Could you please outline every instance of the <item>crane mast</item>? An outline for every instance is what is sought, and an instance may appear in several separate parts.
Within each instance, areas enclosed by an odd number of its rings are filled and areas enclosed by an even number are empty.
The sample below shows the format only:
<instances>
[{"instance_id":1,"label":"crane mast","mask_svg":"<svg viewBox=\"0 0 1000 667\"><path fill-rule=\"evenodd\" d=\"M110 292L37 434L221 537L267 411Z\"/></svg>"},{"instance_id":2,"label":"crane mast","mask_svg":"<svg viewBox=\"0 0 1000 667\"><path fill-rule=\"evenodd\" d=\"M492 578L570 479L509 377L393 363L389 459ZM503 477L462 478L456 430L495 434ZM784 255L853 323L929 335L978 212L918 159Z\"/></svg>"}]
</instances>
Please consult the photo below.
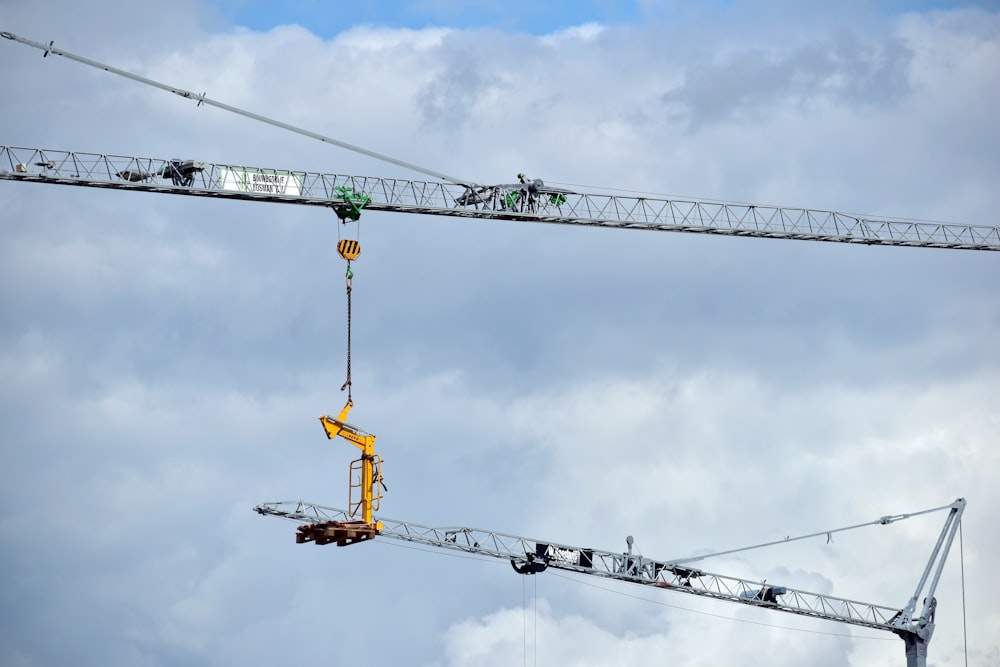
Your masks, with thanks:
<instances>
[{"instance_id":1,"label":"crane mast","mask_svg":"<svg viewBox=\"0 0 1000 667\"><path fill-rule=\"evenodd\" d=\"M609 228L835 242L855 244L1000 251L1000 228L995 227L886 218L871 218L825 210L679 199L579 193L540 187L532 183L486 186L210 163L201 160L128 156L0 145L0 179L17 181L328 207L343 220L358 218L362 210L395 212L493 220L505 220Z\"/></svg>"}]
</instances>

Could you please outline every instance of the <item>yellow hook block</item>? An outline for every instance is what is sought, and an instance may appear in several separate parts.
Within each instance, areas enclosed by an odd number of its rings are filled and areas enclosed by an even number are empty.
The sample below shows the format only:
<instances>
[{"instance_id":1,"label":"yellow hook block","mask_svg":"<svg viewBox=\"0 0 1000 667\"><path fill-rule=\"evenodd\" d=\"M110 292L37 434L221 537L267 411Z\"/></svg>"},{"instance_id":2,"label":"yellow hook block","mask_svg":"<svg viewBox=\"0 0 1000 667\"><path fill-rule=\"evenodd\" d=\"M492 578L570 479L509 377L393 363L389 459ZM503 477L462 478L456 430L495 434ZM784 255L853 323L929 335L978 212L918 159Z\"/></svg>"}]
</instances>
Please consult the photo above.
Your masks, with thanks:
<instances>
[{"instance_id":1,"label":"yellow hook block","mask_svg":"<svg viewBox=\"0 0 1000 667\"><path fill-rule=\"evenodd\" d=\"M350 262L359 256L361 251L359 242L355 240L343 239L338 242L337 248L338 252L342 258Z\"/></svg>"}]
</instances>

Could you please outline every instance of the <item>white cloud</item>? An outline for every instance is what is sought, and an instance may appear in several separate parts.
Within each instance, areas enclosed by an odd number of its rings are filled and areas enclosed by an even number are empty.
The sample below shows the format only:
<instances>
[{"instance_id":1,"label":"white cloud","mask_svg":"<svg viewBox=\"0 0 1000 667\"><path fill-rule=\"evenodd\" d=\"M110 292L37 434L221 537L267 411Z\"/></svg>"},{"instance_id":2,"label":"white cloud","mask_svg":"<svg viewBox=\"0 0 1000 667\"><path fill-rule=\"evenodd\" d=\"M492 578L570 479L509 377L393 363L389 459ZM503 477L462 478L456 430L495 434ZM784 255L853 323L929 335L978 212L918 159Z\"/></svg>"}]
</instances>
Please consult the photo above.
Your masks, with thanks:
<instances>
[{"instance_id":1,"label":"white cloud","mask_svg":"<svg viewBox=\"0 0 1000 667\"><path fill-rule=\"evenodd\" d=\"M558 46L560 42L569 40L592 41L602 33L606 29L602 24L591 22L559 30L550 35L545 36L540 39L542 43L554 46Z\"/></svg>"},{"instance_id":2,"label":"white cloud","mask_svg":"<svg viewBox=\"0 0 1000 667\"><path fill-rule=\"evenodd\" d=\"M446 664L486 666L517 664L525 659L531 664L559 663L578 667L679 662L692 665L747 664L764 656L770 665L842 665L848 660L849 644L846 638L813 633L802 633L761 625L761 616L748 613L729 614L730 620L689 613L669 613L656 610L655 605L637 603L632 610L634 615L649 614L662 624L662 632L648 634L634 631L610 632L580 614L556 614L544 599L535 600L529 597L526 607L500 610L484 617L466 620L451 627L445 638Z\"/></svg>"},{"instance_id":3,"label":"white cloud","mask_svg":"<svg viewBox=\"0 0 1000 667\"><path fill-rule=\"evenodd\" d=\"M462 523L614 551L629 533L646 556L669 559L825 529L968 498L964 548L972 656L987 665L1000 632L990 555L1000 548L994 480L1000 274L994 254L633 233L367 213L359 226L365 252L354 268L354 420L377 435L389 485L383 513L422 523ZM295 497L342 507L352 447L325 441L315 416L341 406L345 343L343 265L333 249L342 230L326 210L0 182L6 213L0 248L0 311L2 561L0 663L164 664L329 663L315 644L336 641L345 662L489 665L522 661L526 646L520 580L510 569L374 543L342 550L294 545L291 526L251 515L253 503ZM988 97L997 90L998 16L986 11L948 10L881 20L851 4L824 9L831 22L777 19L788 6L737 7L712 29L676 11L667 24L572 27L541 38L493 30L356 28L325 41L296 26L260 33L216 28L211 10L198 3L116 11L24 3L0 7L0 26L377 151L471 178L506 180L519 171L549 180L993 225L1000 142ZM5 143L348 173L397 174L390 167L1 40ZM733 621L635 600L542 574L536 629L528 616L528 646L543 664L755 664L876 664L900 660L902 643L816 634L845 628L667 594L650 597ZM931 516L706 563L704 567L888 605L905 603L944 517ZM957 549L945 572L931 657L939 665L962 665Z\"/></svg>"}]
</instances>

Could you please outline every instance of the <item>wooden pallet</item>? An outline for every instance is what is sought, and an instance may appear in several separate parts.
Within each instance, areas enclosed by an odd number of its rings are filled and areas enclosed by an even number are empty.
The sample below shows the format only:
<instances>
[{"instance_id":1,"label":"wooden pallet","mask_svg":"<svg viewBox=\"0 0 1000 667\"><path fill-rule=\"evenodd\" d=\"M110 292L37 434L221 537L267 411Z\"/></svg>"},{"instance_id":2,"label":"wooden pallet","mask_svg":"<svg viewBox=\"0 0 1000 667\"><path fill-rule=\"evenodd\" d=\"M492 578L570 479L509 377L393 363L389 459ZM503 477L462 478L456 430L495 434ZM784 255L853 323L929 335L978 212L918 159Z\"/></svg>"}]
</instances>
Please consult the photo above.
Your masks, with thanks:
<instances>
[{"instance_id":1,"label":"wooden pallet","mask_svg":"<svg viewBox=\"0 0 1000 667\"><path fill-rule=\"evenodd\" d=\"M338 546L346 546L374 538L379 532L376 527L361 521L329 521L299 526L296 535L296 543L314 542L318 545L323 545L334 543Z\"/></svg>"}]
</instances>

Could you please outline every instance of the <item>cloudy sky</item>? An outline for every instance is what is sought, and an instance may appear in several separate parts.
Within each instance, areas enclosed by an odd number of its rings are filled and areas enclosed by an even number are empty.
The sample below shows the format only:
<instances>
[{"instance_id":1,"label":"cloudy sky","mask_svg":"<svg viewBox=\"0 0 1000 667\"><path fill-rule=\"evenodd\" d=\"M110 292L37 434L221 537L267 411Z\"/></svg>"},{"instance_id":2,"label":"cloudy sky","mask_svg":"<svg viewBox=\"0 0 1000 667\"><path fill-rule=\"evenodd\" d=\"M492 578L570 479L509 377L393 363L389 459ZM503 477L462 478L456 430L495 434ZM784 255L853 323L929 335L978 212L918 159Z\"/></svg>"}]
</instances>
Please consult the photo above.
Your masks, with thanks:
<instances>
[{"instance_id":1,"label":"cloudy sky","mask_svg":"<svg viewBox=\"0 0 1000 667\"><path fill-rule=\"evenodd\" d=\"M594 665L843 665L902 664L902 641L852 627L555 573L519 578L507 564L439 554L380 540L344 549L294 544L294 524L254 515L255 503L296 498L342 508L353 447L326 440L316 417L342 407L346 354L344 267L334 248L340 234L359 234L364 252L354 267L354 423L377 435L388 487L381 514L428 525L466 525L609 550L624 549L626 534L646 556L668 559L824 530L969 499L963 531L965 614L958 544L942 576L931 664L962 666L964 622L971 666L1000 665L998 451L1000 371L1000 254L603 230L369 212L349 231L322 209L0 181L4 225L0 240L0 664L7 665ZM787 2L371 2L349 7L314 1L196 0L150 3L0 1L0 28L404 160L480 182L509 182L518 171L583 190L605 188L995 226L1000 200L1000 11L993 2ZM421 176L0 39L0 144L379 176ZM945 518L939 513L811 542L707 561L704 569L895 607L906 605Z\"/></svg>"}]
</instances>

